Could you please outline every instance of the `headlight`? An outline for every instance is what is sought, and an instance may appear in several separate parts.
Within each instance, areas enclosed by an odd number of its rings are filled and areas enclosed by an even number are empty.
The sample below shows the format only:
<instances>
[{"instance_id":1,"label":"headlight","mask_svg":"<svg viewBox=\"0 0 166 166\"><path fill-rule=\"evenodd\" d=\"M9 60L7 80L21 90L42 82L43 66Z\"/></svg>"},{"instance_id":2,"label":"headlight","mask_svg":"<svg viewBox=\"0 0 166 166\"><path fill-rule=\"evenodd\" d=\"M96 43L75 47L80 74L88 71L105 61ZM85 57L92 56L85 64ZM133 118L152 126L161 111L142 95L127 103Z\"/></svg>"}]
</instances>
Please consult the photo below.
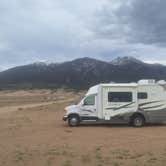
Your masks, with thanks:
<instances>
[{"instance_id":1,"label":"headlight","mask_svg":"<svg viewBox=\"0 0 166 166\"><path fill-rule=\"evenodd\" d=\"M65 109L65 111L64 109L65 115L68 111Z\"/></svg>"}]
</instances>

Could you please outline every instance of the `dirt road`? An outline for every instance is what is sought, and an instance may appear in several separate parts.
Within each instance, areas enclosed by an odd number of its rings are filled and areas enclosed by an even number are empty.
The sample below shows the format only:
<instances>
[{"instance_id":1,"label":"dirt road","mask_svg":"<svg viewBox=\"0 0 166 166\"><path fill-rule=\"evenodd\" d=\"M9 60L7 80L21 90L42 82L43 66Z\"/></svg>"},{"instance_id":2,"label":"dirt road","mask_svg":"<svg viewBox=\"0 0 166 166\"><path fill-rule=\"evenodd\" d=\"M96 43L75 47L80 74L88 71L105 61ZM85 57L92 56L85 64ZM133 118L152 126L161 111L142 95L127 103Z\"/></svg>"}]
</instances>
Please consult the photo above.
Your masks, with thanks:
<instances>
[{"instance_id":1,"label":"dirt road","mask_svg":"<svg viewBox=\"0 0 166 166\"><path fill-rule=\"evenodd\" d=\"M150 126L146 126L142 128L135 128L124 125L84 125L74 128L69 127L62 120L64 106L71 104L80 97L81 94L61 91L55 94L57 102L53 99L45 103L35 100L34 103L32 99L30 105L27 104L27 98L24 106L24 100L19 103L12 104L12 94L8 93L11 102L8 106L1 103L4 107L0 109L0 166L87 166L128 166L153 165L164 166L166 161L166 125ZM21 100L21 95L16 95L21 92L15 92L17 99L17 101ZM38 95L41 93L35 91L31 97L32 98L36 98L35 94ZM48 97L53 94L51 92L45 93L45 97ZM21 94L25 96L28 96L29 92L25 92ZM62 99L58 99L64 96L66 96ZM16 99L13 100L15 103Z\"/></svg>"},{"instance_id":2,"label":"dirt road","mask_svg":"<svg viewBox=\"0 0 166 166\"><path fill-rule=\"evenodd\" d=\"M27 104L22 104L14 106L6 106L0 107L0 114L5 113L13 112L15 111L22 110L28 108L32 108L37 107L44 106L52 104L58 104L66 102L70 102L74 100L72 99L68 99L64 100L56 101L52 102L54 101L44 102L35 103L31 104L33 103Z\"/></svg>"}]
</instances>

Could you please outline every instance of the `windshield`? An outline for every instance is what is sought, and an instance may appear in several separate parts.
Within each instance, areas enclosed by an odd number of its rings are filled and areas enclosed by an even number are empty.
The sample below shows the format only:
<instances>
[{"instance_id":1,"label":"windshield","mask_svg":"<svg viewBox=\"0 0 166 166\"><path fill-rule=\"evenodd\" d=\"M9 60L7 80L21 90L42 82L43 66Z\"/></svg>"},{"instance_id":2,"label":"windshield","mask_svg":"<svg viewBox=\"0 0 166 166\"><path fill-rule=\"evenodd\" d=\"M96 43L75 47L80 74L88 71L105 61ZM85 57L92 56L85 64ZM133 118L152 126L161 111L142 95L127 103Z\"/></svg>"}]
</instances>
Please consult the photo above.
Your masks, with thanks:
<instances>
[{"instance_id":1,"label":"windshield","mask_svg":"<svg viewBox=\"0 0 166 166\"><path fill-rule=\"evenodd\" d=\"M91 96L87 96L84 100L84 105L95 105L95 95L89 95Z\"/></svg>"}]
</instances>

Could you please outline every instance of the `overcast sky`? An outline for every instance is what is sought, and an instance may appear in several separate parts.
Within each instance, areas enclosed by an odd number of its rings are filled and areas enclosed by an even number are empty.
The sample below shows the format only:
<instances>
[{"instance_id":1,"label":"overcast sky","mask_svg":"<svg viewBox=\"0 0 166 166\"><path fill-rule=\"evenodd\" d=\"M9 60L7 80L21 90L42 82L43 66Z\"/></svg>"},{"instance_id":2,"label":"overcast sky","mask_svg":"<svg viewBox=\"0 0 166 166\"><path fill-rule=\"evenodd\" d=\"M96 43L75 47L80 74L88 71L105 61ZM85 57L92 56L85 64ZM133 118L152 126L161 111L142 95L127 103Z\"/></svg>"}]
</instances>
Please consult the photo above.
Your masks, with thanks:
<instances>
[{"instance_id":1,"label":"overcast sky","mask_svg":"<svg viewBox=\"0 0 166 166\"><path fill-rule=\"evenodd\" d=\"M91 57L109 61L119 56L132 56L151 63L161 63L166 64L166 0L83 0L11 0L0 0L0 70L20 65L27 64L38 61L50 61L59 62L73 59L81 57Z\"/></svg>"}]
</instances>

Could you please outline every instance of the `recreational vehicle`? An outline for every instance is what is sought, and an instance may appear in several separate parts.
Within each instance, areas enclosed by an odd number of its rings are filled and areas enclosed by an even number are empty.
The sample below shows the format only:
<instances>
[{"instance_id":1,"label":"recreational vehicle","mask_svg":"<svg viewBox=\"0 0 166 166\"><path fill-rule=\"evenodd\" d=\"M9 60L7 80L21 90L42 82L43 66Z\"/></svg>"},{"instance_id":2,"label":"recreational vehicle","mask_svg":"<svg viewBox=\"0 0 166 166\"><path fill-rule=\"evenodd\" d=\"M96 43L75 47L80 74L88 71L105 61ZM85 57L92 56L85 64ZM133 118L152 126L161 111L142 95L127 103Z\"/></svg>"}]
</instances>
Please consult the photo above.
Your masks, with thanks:
<instances>
[{"instance_id":1,"label":"recreational vehicle","mask_svg":"<svg viewBox=\"0 0 166 166\"><path fill-rule=\"evenodd\" d=\"M83 122L89 121L98 122L121 123L127 123L132 125L136 127L140 127L147 123L160 123L166 121L166 82L163 80L159 81L151 80L141 80L136 83L115 83L101 84L94 86L90 88L85 96L77 105L67 106L65 109L65 114L63 118L64 121L68 121L68 126L76 126Z\"/></svg>"}]
</instances>

